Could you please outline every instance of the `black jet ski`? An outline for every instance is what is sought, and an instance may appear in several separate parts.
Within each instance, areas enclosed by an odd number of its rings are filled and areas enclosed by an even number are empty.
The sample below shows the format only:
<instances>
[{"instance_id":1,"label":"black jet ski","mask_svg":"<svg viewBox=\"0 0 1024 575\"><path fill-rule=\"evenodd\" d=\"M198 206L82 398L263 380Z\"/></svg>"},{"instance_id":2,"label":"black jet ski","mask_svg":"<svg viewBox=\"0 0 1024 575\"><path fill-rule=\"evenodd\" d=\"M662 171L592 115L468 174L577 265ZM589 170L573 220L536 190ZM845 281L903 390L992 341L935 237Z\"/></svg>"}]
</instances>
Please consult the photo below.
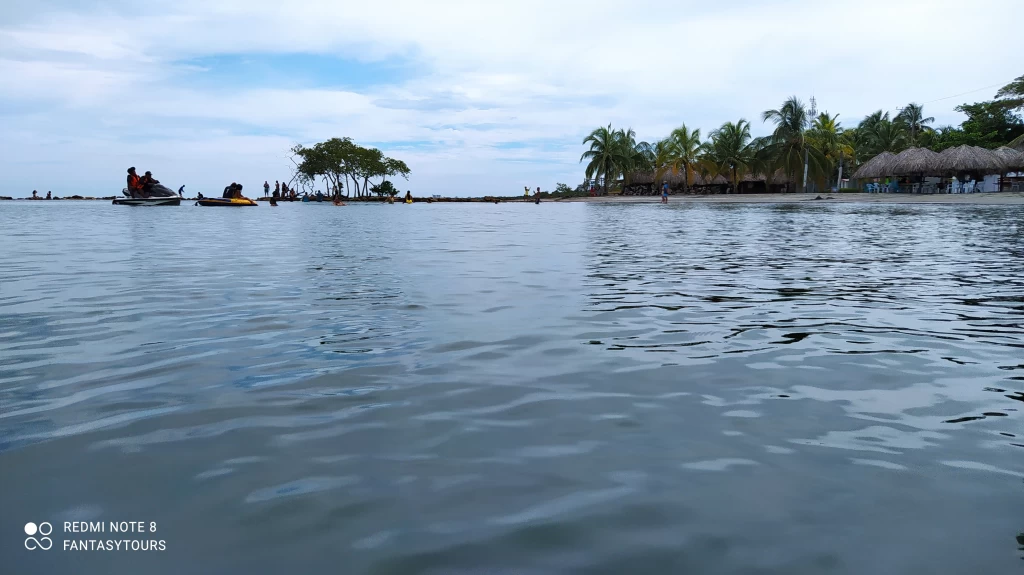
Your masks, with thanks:
<instances>
[{"instance_id":1,"label":"black jet ski","mask_svg":"<svg viewBox=\"0 0 1024 575\"><path fill-rule=\"evenodd\" d=\"M166 205L179 206L182 198L174 191L161 184L152 184L144 191L145 197L133 197L127 188L122 189L123 198L115 198L112 203L116 205L151 206L161 206Z\"/></svg>"}]
</instances>

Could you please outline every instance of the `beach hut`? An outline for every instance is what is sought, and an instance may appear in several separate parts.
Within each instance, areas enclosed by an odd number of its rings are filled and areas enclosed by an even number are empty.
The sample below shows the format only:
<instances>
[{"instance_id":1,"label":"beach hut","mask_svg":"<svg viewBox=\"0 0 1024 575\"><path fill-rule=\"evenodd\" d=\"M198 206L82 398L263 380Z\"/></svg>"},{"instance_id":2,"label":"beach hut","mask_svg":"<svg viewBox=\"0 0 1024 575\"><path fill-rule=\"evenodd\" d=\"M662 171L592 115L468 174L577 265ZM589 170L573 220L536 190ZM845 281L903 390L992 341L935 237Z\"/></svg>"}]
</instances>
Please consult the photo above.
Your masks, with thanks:
<instances>
[{"instance_id":1,"label":"beach hut","mask_svg":"<svg viewBox=\"0 0 1024 575\"><path fill-rule=\"evenodd\" d=\"M993 151L1003 160L1006 172L1015 172L1017 177L1006 177L1006 174L1002 174L998 184L999 191L1013 191L1015 192L1024 191L1024 180L1021 176L1024 171L1024 151L1020 151L1010 147L1004 146Z\"/></svg>"},{"instance_id":2,"label":"beach hut","mask_svg":"<svg viewBox=\"0 0 1024 575\"><path fill-rule=\"evenodd\" d=\"M870 179L879 178L891 175L890 168L896 156L895 154L886 151L875 156L863 164L852 176L853 179Z\"/></svg>"},{"instance_id":3,"label":"beach hut","mask_svg":"<svg viewBox=\"0 0 1024 575\"><path fill-rule=\"evenodd\" d=\"M738 193L784 193L789 191L791 182L782 169L778 169L769 178L760 173L747 173L740 177Z\"/></svg>"},{"instance_id":4,"label":"beach hut","mask_svg":"<svg viewBox=\"0 0 1024 575\"><path fill-rule=\"evenodd\" d=\"M1008 148L1009 147L1018 151L1024 152L1024 134L1016 138L1008 144Z\"/></svg>"},{"instance_id":5,"label":"beach hut","mask_svg":"<svg viewBox=\"0 0 1024 575\"><path fill-rule=\"evenodd\" d=\"M994 153L1000 157L1004 164L1006 171L1015 172L1024 171L1024 152L1005 146L995 149Z\"/></svg>"},{"instance_id":6,"label":"beach hut","mask_svg":"<svg viewBox=\"0 0 1024 575\"><path fill-rule=\"evenodd\" d=\"M900 176L922 176L926 174L937 173L936 168L939 156L940 155L926 148L909 148L895 156L893 162L890 166L890 171L891 175Z\"/></svg>"},{"instance_id":7,"label":"beach hut","mask_svg":"<svg viewBox=\"0 0 1024 575\"><path fill-rule=\"evenodd\" d=\"M1004 173L1006 167L1001 157L993 151L973 146L964 145L947 149L939 154L939 158L935 166L938 172L953 174L969 173L979 175Z\"/></svg>"},{"instance_id":8,"label":"beach hut","mask_svg":"<svg viewBox=\"0 0 1024 575\"><path fill-rule=\"evenodd\" d=\"M956 176L960 182L967 181L966 191L982 191L990 188L996 183L990 178L984 178L985 175L1002 175L1006 170L1006 166L1000 155L991 150L973 146L964 145L944 150L940 155L936 166L939 173ZM973 181L979 182L976 188L975 185Z\"/></svg>"}]
</instances>

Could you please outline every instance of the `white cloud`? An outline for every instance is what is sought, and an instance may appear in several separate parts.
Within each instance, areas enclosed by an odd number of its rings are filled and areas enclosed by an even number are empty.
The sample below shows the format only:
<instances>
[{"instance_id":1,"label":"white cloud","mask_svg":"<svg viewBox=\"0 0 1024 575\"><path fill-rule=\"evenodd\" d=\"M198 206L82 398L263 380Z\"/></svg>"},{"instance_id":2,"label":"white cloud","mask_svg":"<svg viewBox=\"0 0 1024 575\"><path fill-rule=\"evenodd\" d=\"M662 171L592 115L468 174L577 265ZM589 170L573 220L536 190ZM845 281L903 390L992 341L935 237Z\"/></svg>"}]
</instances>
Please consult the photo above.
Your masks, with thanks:
<instances>
[{"instance_id":1,"label":"white cloud","mask_svg":"<svg viewBox=\"0 0 1024 575\"><path fill-rule=\"evenodd\" d=\"M285 150L293 143L345 135L386 148L391 141L414 170L409 187L420 193L480 193L581 180L579 139L593 127L609 123L635 128L642 139L655 139L682 122L709 131L724 121L747 117L757 134L766 132L758 114L792 94L817 97L819 105L852 124L873 110L932 100L1012 79L1021 74L1014 25L1024 17L1024 5L1014 0L981 0L970 5L971 26L963 26L957 14L969 8L954 0L827 3L798 0L709 2L646 0L629 4L607 1L424 2L408 1L280 3L258 0L82 4L16 2L0 9L0 102L14 111L0 112L0 129L19 140L0 144L0 195L19 195L34 188L67 188L77 181L95 194L121 179L124 164L142 164L200 187L217 187L231 179L263 180L286 172ZM183 79L181 61L212 54L323 53L367 61L398 57L411 60L422 75L396 85L347 89L205 86ZM992 97L994 89L925 105L940 123L958 123L955 104ZM402 149L402 142L431 142L424 149ZM500 149L509 142L525 142L525 148Z\"/></svg>"}]
</instances>

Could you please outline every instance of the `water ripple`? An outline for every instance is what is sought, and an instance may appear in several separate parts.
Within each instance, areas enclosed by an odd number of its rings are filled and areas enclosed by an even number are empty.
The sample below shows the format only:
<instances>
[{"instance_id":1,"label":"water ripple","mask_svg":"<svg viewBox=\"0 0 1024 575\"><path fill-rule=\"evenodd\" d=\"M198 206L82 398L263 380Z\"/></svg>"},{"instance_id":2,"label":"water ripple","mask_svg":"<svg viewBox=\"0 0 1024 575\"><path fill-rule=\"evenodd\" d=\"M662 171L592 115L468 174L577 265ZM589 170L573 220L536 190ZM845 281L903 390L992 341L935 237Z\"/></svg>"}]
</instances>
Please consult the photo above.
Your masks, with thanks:
<instances>
[{"instance_id":1,"label":"water ripple","mask_svg":"<svg viewBox=\"0 0 1024 575\"><path fill-rule=\"evenodd\" d=\"M4 202L0 224L0 508L12 517L156 520L175 549L147 566L58 555L45 567L18 549L0 549L18 572L203 572L246 573L347 571L353 573L724 573L1011 572L1020 525L1024 392L1024 210L1018 207L835 205L536 205L282 206L274 210L120 209L101 203Z\"/></svg>"}]
</instances>

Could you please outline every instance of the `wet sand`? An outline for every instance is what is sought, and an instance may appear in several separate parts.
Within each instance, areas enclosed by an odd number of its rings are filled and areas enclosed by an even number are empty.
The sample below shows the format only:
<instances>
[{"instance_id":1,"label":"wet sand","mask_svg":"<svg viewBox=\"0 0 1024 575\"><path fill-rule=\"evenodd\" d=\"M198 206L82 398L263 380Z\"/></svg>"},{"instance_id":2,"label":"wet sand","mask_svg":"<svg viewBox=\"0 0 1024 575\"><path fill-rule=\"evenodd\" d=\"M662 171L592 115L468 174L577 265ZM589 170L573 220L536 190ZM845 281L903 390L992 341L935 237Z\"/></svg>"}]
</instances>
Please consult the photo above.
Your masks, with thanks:
<instances>
[{"instance_id":1,"label":"wet sand","mask_svg":"<svg viewBox=\"0 0 1024 575\"><path fill-rule=\"evenodd\" d=\"M901 204L957 204L980 205L1024 205L1024 193L1016 192L952 194L915 194L855 193L805 194L801 193L781 194L679 195L670 196L669 203L688 202L717 203L776 203L809 202L878 203ZM561 201L604 203L660 203L660 196L605 196L601 197L569 198ZM822 200L815 199L820 195Z\"/></svg>"}]
</instances>

